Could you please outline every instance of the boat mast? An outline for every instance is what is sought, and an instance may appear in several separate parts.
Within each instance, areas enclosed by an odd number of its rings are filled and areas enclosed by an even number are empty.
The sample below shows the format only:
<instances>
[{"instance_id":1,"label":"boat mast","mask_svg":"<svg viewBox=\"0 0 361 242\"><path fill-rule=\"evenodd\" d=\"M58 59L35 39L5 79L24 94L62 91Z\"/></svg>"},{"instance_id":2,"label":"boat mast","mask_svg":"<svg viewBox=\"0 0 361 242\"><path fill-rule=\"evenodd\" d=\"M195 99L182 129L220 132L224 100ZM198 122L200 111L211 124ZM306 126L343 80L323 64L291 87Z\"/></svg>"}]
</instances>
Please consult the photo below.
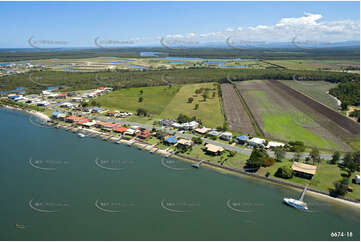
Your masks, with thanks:
<instances>
[{"instance_id":1,"label":"boat mast","mask_svg":"<svg viewBox=\"0 0 361 242\"><path fill-rule=\"evenodd\" d=\"M299 200L303 202L303 199L306 191L308 187L308 185L306 185Z\"/></svg>"}]
</instances>

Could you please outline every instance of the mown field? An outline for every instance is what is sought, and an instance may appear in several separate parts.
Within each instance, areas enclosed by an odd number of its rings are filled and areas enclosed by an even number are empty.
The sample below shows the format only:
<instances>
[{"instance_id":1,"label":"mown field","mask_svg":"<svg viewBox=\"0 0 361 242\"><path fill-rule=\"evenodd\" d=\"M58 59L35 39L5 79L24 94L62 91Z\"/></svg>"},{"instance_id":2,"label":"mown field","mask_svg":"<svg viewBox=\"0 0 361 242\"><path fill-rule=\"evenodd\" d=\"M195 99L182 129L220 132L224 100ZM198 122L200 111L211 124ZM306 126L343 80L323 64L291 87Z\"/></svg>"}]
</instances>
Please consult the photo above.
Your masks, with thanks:
<instances>
[{"instance_id":1,"label":"mown field","mask_svg":"<svg viewBox=\"0 0 361 242\"><path fill-rule=\"evenodd\" d=\"M222 113L220 101L218 94L218 83L201 83L199 84L194 84L186 85L182 86L178 93L176 94L162 112L160 116L167 118L177 118L180 113L184 114L190 117L194 116L201 120L205 126L211 127L215 127L222 126L224 122L224 117ZM202 93L196 94L196 89L200 90L201 88L205 89L208 88L209 92L208 96L205 101L202 96L205 92L203 91ZM193 98L193 101L190 103L188 102L188 98ZM195 107L198 103L198 108L196 109Z\"/></svg>"},{"instance_id":2,"label":"mown field","mask_svg":"<svg viewBox=\"0 0 361 242\"><path fill-rule=\"evenodd\" d=\"M338 105L336 100L326 92L330 91L329 90L337 86L337 84L323 81L301 81L287 80L283 80L282 82L292 88L306 95L323 104L332 109L337 111L338 109Z\"/></svg>"},{"instance_id":3,"label":"mown field","mask_svg":"<svg viewBox=\"0 0 361 242\"><path fill-rule=\"evenodd\" d=\"M324 149L348 151L352 149L346 144L344 140L340 138L321 125L316 117L318 113L307 109L306 112L302 109L299 108L302 104L295 100L290 96L286 95L279 90L272 87L272 83L265 81L243 81L236 84L240 92L261 128L267 137L284 141L295 140L303 141L307 145Z\"/></svg>"},{"instance_id":4,"label":"mown field","mask_svg":"<svg viewBox=\"0 0 361 242\"><path fill-rule=\"evenodd\" d=\"M204 125L215 128L224 124L224 117L222 113L220 101L218 94L218 83L200 83L198 84L194 84L170 86L161 86L123 89L111 92L95 99L96 102L107 109L136 112L138 108L143 108L153 115L153 119L162 118L169 118L176 119L179 114L184 114L190 117L194 116L198 119L202 121ZM206 92L204 91L198 94L195 91L200 89L204 90L208 88L208 96L205 101L202 95ZM149 120L141 120L137 117L132 119L132 121L145 121L149 123ZM188 98L193 98L192 103L188 102ZM139 98L143 98L143 102L139 102ZM198 103L198 107L196 110L195 107Z\"/></svg>"},{"instance_id":5,"label":"mown field","mask_svg":"<svg viewBox=\"0 0 361 242\"><path fill-rule=\"evenodd\" d=\"M135 88L123 89L111 92L95 99L95 101L103 107L114 110L128 111L132 112L136 112L138 108L142 108L146 110L151 113L157 114L161 114L164 109L182 87L178 86L174 86L170 87L166 86L162 86L160 87L149 87ZM143 98L143 101L139 102L139 98Z\"/></svg>"}]
</instances>

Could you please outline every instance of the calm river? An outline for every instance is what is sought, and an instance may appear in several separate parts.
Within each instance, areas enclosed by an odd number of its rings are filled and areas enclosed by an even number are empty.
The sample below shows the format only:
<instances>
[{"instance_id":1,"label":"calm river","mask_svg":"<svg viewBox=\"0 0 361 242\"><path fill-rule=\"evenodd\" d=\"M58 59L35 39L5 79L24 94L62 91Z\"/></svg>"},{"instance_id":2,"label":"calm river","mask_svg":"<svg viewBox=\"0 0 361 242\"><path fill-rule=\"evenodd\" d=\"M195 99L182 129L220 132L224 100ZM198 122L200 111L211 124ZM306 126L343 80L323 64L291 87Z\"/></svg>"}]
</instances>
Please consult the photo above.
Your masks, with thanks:
<instances>
[{"instance_id":1,"label":"calm river","mask_svg":"<svg viewBox=\"0 0 361 242\"><path fill-rule=\"evenodd\" d=\"M360 240L360 222L359 211L331 202L317 199L306 194L305 200L309 203L310 212L302 212L284 205L281 200L286 196L298 197L301 192L280 186L244 177L225 174L203 167L199 169L190 168L190 163L177 160L165 159L160 156L135 148L87 137L81 139L75 134L59 129L41 127L35 118L19 112L0 109L0 190L0 240L347 240ZM336 239L331 237L331 232L344 232L345 236ZM352 237L346 237L346 232L352 232Z\"/></svg>"}]
</instances>

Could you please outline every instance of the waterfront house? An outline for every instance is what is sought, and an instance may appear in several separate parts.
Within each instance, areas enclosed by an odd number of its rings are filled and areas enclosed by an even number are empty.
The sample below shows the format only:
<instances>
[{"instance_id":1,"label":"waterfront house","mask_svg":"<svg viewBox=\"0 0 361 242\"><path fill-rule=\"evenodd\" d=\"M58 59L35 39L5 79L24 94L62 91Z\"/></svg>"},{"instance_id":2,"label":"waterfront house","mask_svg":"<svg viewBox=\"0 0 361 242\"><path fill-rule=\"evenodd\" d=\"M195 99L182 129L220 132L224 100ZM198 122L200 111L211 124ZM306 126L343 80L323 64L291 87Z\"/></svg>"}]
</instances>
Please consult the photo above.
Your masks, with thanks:
<instances>
[{"instance_id":1,"label":"waterfront house","mask_svg":"<svg viewBox=\"0 0 361 242\"><path fill-rule=\"evenodd\" d=\"M217 130L213 130L209 132L206 134L210 136L219 137L221 134L221 132L215 131Z\"/></svg>"},{"instance_id":2,"label":"waterfront house","mask_svg":"<svg viewBox=\"0 0 361 242\"><path fill-rule=\"evenodd\" d=\"M77 122L78 125L81 125L88 122L90 120L87 118L85 118Z\"/></svg>"},{"instance_id":3,"label":"waterfront house","mask_svg":"<svg viewBox=\"0 0 361 242\"><path fill-rule=\"evenodd\" d=\"M250 146L264 146L265 140L260 138L254 137L255 138L250 139L248 143Z\"/></svg>"},{"instance_id":4,"label":"waterfront house","mask_svg":"<svg viewBox=\"0 0 361 242\"><path fill-rule=\"evenodd\" d=\"M269 141L266 147L266 148L270 148L281 147L285 146L285 144L280 142L270 141Z\"/></svg>"},{"instance_id":5,"label":"waterfront house","mask_svg":"<svg viewBox=\"0 0 361 242\"><path fill-rule=\"evenodd\" d=\"M124 135L127 135L134 136L141 131L133 129L129 128L131 129L128 129L125 133L124 131Z\"/></svg>"},{"instance_id":6,"label":"waterfront house","mask_svg":"<svg viewBox=\"0 0 361 242\"><path fill-rule=\"evenodd\" d=\"M232 140L232 133L230 132L223 132L222 134L221 132L220 138L224 140L228 141Z\"/></svg>"},{"instance_id":7,"label":"waterfront house","mask_svg":"<svg viewBox=\"0 0 361 242\"><path fill-rule=\"evenodd\" d=\"M67 115L63 113L60 113L57 117L60 121L64 121Z\"/></svg>"},{"instance_id":8,"label":"waterfront house","mask_svg":"<svg viewBox=\"0 0 361 242\"><path fill-rule=\"evenodd\" d=\"M102 128L101 129L109 131L112 130L117 127L121 125L120 123L114 123L106 122L98 121L95 126L98 128Z\"/></svg>"},{"instance_id":9,"label":"waterfront house","mask_svg":"<svg viewBox=\"0 0 361 242\"><path fill-rule=\"evenodd\" d=\"M80 121L84 119L83 117L79 116L69 116L65 118L65 121L71 123L79 122Z\"/></svg>"},{"instance_id":10,"label":"waterfront house","mask_svg":"<svg viewBox=\"0 0 361 242\"><path fill-rule=\"evenodd\" d=\"M222 147L211 144L207 144L206 143L205 148L206 153L213 155L219 155L224 152L224 148Z\"/></svg>"},{"instance_id":11,"label":"waterfront house","mask_svg":"<svg viewBox=\"0 0 361 242\"><path fill-rule=\"evenodd\" d=\"M198 128L194 129L196 132L200 134L204 134L208 133L211 129L210 128L202 127L203 128Z\"/></svg>"},{"instance_id":12,"label":"waterfront house","mask_svg":"<svg viewBox=\"0 0 361 242\"><path fill-rule=\"evenodd\" d=\"M38 106L47 106L49 103L45 101L40 101L42 102L38 102L37 105Z\"/></svg>"},{"instance_id":13,"label":"waterfront house","mask_svg":"<svg viewBox=\"0 0 361 242\"><path fill-rule=\"evenodd\" d=\"M88 122L82 123L82 126L90 128L88 127L90 127L94 126L96 123L96 121L92 120L94 121L90 121Z\"/></svg>"},{"instance_id":14,"label":"waterfront house","mask_svg":"<svg viewBox=\"0 0 361 242\"><path fill-rule=\"evenodd\" d=\"M245 135L240 135L236 137L235 141L240 144L245 144L247 141L248 143L249 137Z\"/></svg>"},{"instance_id":15,"label":"waterfront house","mask_svg":"<svg viewBox=\"0 0 361 242\"><path fill-rule=\"evenodd\" d=\"M121 126L116 128L115 127L114 132L121 133L122 133L122 134L128 130L128 128Z\"/></svg>"},{"instance_id":16,"label":"waterfront house","mask_svg":"<svg viewBox=\"0 0 361 242\"><path fill-rule=\"evenodd\" d=\"M164 141L165 143L174 145L175 144L178 142L178 138L177 140L176 136L169 136L165 138Z\"/></svg>"},{"instance_id":17,"label":"waterfront house","mask_svg":"<svg viewBox=\"0 0 361 242\"><path fill-rule=\"evenodd\" d=\"M180 139L176 144L176 146L180 146L189 147L193 145L193 141L192 140L184 139Z\"/></svg>"},{"instance_id":18,"label":"waterfront house","mask_svg":"<svg viewBox=\"0 0 361 242\"><path fill-rule=\"evenodd\" d=\"M58 118L58 115L61 113L59 112L53 112L52 114L52 118Z\"/></svg>"},{"instance_id":19,"label":"waterfront house","mask_svg":"<svg viewBox=\"0 0 361 242\"><path fill-rule=\"evenodd\" d=\"M293 162L292 169L295 176L298 176L309 179L313 179L311 178L316 174L317 166L307 164L298 162Z\"/></svg>"},{"instance_id":20,"label":"waterfront house","mask_svg":"<svg viewBox=\"0 0 361 242\"><path fill-rule=\"evenodd\" d=\"M151 135L148 129L142 129L140 133L137 137L141 139L148 139Z\"/></svg>"}]
</instances>

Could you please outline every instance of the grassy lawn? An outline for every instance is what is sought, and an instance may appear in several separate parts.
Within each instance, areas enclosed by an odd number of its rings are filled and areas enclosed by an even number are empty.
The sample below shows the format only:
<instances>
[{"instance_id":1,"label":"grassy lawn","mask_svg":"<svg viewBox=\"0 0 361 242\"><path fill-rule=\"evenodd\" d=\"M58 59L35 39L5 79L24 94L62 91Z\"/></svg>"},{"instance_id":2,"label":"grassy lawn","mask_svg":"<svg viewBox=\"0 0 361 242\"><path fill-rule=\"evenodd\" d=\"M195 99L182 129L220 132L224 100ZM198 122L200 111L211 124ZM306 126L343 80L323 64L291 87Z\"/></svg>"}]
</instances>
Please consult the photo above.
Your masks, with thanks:
<instances>
[{"instance_id":1,"label":"grassy lawn","mask_svg":"<svg viewBox=\"0 0 361 242\"><path fill-rule=\"evenodd\" d=\"M329 192L329 188L334 188L334 183L342 178L341 174L343 171L336 165L328 164L325 162L321 162L317 169L316 174L312 180L305 179L300 177L294 176L290 179L284 179L273 176L278 169L278 168L285 165L292 166L292 162L285 160L282 162L276 162L273 166L260 168L257 173L264 175L268 172L270 172L270 177L275 178L281 180L285 180L294 183L299 184L303 186L311 182L310 187L327 192ZM351 179L350 178L350 184L349 186L353 188L353 192L346 193L346 197L358 200L360 199L360 185L355 184L351 183ZM354 178L356 174L359 174L359 172L352 174L351 178L353 178Z\"/></svg>"},{"instance_id":2,"label":"grassy lawn","mask_svg":"<svg viewBox=\"0 0 361 242\"><path fill-rule=\"evenodd\" d=\"M268 113L263 115L264 126L264 130L273 136L283 140L297 140L305 142L306 145L327 149L337 149L337 146L331 142L324 139L318 136L309 130L297 124L297 120L303 120L299 118L304 114L300 113L294 113L284 112L286 113L274 114ZM309 119L305 119L307 123L314 121Z\"/></svg>"},{"instance_id":3,"label":"grassy lawn","mask_svg":"<svg viewBox=\"0 0 361 242\"><path fill-rule=\"evenodd\" d=\"M217 87L215 83L203 83L201 84L194 84L184 85L174 97L161 114L162 117L169 118L177 118L180 113L184 114L191 117L195 116L202 121L205 126L212 127L222 126L224 122L224 118L221 110L221 106L220 99L218 96L218 92ZM196 94L194 91L201 88L210 88L209 96L204 102L203 99L202 94ZM188 104L188 98L193 97L193 102ZM199 103L199 108L195 111L195 105ZM216 95L213 98L213 93Z\"/></svg>"},{"instance_id":4,"label":"grassy lawn","mask_svg":"<svg viewBox=\"0 0 361 242\"><path fill-rule=\"evenodd\" d=\"M176 95L180 88L180 86L174 86L170 87L166 86L158 86L154 87L149 87L135 88L123 89L111 92L95 99L100 105L109 109L124 111L136 112L137 108L143 108L149 112L156 114L160 114L172 99ZM143 97L143 101L139 102L139 97ZM141 95L141 89L144 92Z\"/></svg>"}]
</instances>

